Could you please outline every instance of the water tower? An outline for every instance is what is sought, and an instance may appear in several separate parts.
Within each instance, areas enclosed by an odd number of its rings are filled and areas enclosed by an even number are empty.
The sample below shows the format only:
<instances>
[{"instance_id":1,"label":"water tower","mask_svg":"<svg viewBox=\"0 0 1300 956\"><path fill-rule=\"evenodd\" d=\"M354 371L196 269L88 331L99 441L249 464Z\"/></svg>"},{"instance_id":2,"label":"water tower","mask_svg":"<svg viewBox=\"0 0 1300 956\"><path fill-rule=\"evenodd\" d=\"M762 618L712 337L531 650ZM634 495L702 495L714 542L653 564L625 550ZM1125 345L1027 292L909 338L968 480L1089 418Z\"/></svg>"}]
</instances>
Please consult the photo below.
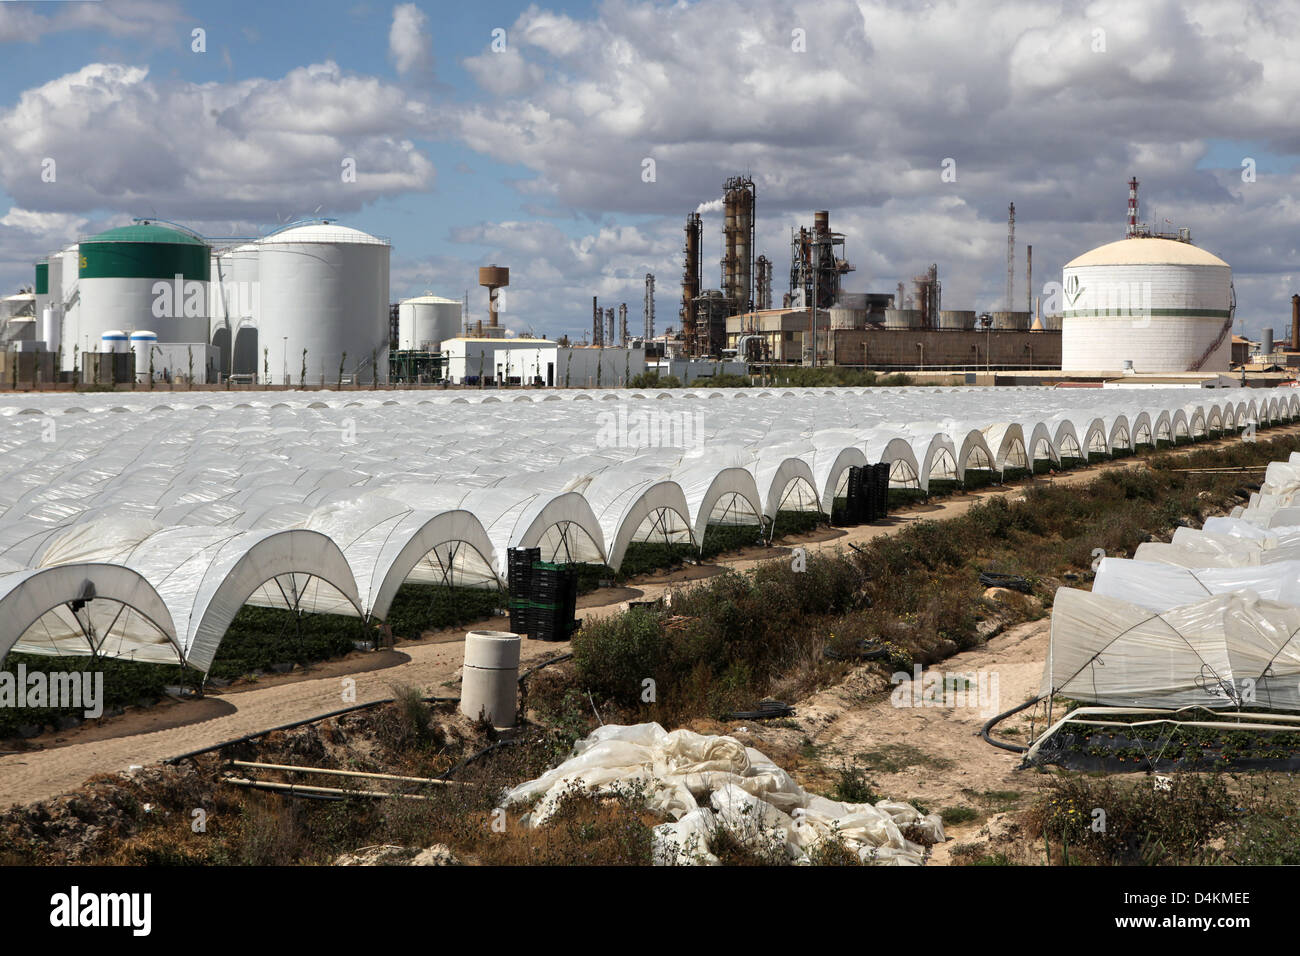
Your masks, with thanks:
<instances>
[{"instance_id":1,"label":"water tower","mask_svg":"<svg viewBox=\"0 0 1300 956\"><path fill-rule=\"evenodd\" d=\"M489 292L489 330L486 334L490 337L500 335L498 315L499 307L498 289L509 286L509 268L493 265L479 268L479 284L487 288Z\"/></svg>"}]
</instances>

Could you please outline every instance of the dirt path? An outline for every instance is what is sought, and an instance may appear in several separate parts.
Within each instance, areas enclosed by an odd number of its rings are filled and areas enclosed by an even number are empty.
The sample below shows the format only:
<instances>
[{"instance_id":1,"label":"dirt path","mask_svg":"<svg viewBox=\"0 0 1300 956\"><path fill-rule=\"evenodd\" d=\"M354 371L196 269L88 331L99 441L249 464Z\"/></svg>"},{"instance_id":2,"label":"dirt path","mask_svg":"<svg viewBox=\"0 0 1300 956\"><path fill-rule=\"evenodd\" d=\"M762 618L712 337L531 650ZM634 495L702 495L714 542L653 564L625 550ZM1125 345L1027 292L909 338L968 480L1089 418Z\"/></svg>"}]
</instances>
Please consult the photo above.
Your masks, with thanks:
<instances>
[{"instance_id":1,"label":"dirt path","mask_svg":"<svg viewBox=\"0 0 1300 956\"><path fill-rule=\"evenodd\" d=\"M43 742L45 749L0 756L0 806L42 800L73 789L93 774L142 766L243 735L345 707L342 695L342 676L355 678L356 704L388 697L395 682L420 687L429 695L454 695L463 656L463 632L471 627L506 628L504 617L429 635L421 642L402 642L397 652L315 665L306 672L230 690L202 701L170 704L66 732ZM948 718L933 709L894 709L886 702L846 713L819 736L820 744L860 748L875 739L883 746L902 742L928 753L946 754L957 763L953 769L933 770L918 764L901 770L897 780L875 776L882 789L904 798L910 793L938 810L964 793L1016 788L1007 776L1016 758L969 736L981 723L977 713L956 712ZM578 616L595 620L618 612L629 598L651 599L727 567L744 570L803 546L810 550L839 549L893 532L916 520L949 518L965 513L975 502L1002 495L1021 495L1023 484L989 489L905 510L884 523L829 532L822 530L786 539L788 547L751 549L709 565L699 565L643 577L624 587L584 596ZM949 660L944 669L954 671L998 666L1002 700L1019 701L1038 683L1046 642L1044 625L1023 634L1016 630L993 640L989 646ZM1049 480L1069 484L1087 481L1108 468L1128 467L1140 458L1080 469ZM567 643L524 642L523 660L527 664L568 650ZM1268 437L1300 431L1300 425L1268 430ZM1238 439L1194 445L1198 450Z\"/></svg>"},{"instance_id":2,"label":"dirt path","mask_svg":"<svg viewBox=\"0 0 1300 956\"><path fill-rule=\"evenodd\" d=\"M1012 627L979 648L952 656L939 665L943 673L975 675L976 700L916 701L910 692L884 697L835 713L810 738L823 762L855 764L864 768L872 786L884 797L922 803L930 812L965 806L980 815L975 821L945 827L950 841L935 848L932 864L949 863L951 847L978 830L989 816L1026 803L1035 790L1034 772L1016 770L1021 756L989 745L978 734L988 718L1038 695L1050 630L1049 618ZM1026 740L1029 722L1027 713L1010 718L999 727L999 736L1012 741ZM815 718L817 698L799 712ZM916 685L904 684L909 692Z\"/></svg>"}]
</instances>

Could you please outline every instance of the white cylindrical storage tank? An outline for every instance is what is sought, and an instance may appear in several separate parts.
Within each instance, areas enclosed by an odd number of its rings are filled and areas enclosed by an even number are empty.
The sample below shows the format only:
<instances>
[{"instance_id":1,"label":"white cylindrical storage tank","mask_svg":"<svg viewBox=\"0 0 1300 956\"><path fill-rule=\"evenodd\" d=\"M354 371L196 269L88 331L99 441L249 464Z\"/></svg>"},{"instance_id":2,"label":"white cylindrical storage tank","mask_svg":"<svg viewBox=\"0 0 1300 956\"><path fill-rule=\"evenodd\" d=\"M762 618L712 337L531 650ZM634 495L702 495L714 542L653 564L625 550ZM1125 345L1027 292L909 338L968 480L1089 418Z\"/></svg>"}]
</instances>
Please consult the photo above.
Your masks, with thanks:
<instances>
[{"instance_id":1,"label":"white cylindrical storage tank","mask_svg":"<svg viewBox=\"0 0 1300 956\"><path fill-rule=\"evenodd\" d=\"M1232 310L1231 271L1226 262L1188 242L1152 237L1134 237L1103 245L1071 261L1063 269L1062 369L1066 371L1114 371L1120 358L1131 359L1137 373L1182 372L1186 371L1227 372L1230 363Z\"/></svg>"},{"instance_id":2,"label":"white cylindrical storage tank","mask_svg":"<svg viewBox=\"0 0 1300 956\"><path fill-rule=\"evenodd\" d=\"M149 377L149 370L152 350L158 341L156 333L149 331L135 331L129 335L129 345L135 356L135 369L137 381L147 382Z\"/></svg>"},{"instance_id":3,"label":"white cylindrical storage tank","mask_svg":"<svg viewBox=\"0 0 1300 956\"><path fill-rule=\"evenodd\" d=\"M258 340L269 356L270 384L292 382L300 375L305 356L308 382L336 383L343 365L343 379L369 383L372 377L371 358L377 363L377 382L388 382L389 322L389 242L360 231L334 224L321 223L291 227L258 240L258 271L261 289Z\"/></svg>"},{"instance_id":4,"label":"white cylindrical storage tank","mask_svg":"<svg viewBox=\"0 0 1300 956\"><path fill-rule=\"evenodd\" d=\"M1046 314L1041 317L1043 329L1050 332L1060 332L1062 328L1062 316L1058 314Z\"/></svg>"},{"instance_id":5,"label":"white cylindrical storage tank","mask_svg":"<svg viewBox=\"0 0 1300 956\"><path fill-rule=\"evenodd\" d=\"M456 337L462 332L462 302L457 300L427 294L419 297L403 300L399 306L399 325L398 346L399 350L436 351L444 340Z\"/></svg>"},{"instance_id":6,"label":"white cylindrical storage tank","mask_svg":"<svg viewBox=\"0 0 1300 956\"><path fill-rule=\"evenodd\" d=\"M79 336L89 343L108 330L149 328L157 333L159 341L175 343L209 343L209 302L210 248L203 240L180 230L149 222L140 222L111 230L80 242L79 274L80 309Z\"/></svg>"},{"instance_id":7,"label":"white cylindrical storage tank","mask_svg":"<svg viewBox=\"0 0 1300 956\"><path fill-rule=\"evenodd\" d=\"M60 310L47 306L42 313L42 334L49 351L56 352L60 349L61 317Z\"/></svg>"},{"instance_id":8,"label":"white cylindrical storage tank","mask_svg":"<svg viewBox=\"0 0 1300 956\"><path fill-rule=\"evenodd\" d=\"M226 284L225 300L232 329L238 328L241 323L247 322L256 325L258 317L259 294L258 281L258 245L251 243L236 247L223 257L223 280Z\"/></svg>"},{"instance_id":9,"label":"white cylindrical storage tank","mask_svg":"<svg viewBox=\"0 0 1300 956\"><path fill-rule=\"evenodd\" d=\"M913 329L922 327L922 311L915 309L886 309L884 323L886 329Z\"/></svg>"},{"instance_id":10,"label":"white cylindrical storage tank","mask_svg":"<svg viewBox=\"0 0 1300 956\"><path fill-rule=\"evenodd\" d=\"M466 637L460 708L463 714L475 720L484 715L495 727L509 727L514 725L516 717L518 685L518 669L521 641L520 635L508 632L470 631Z\"/></svg>"},{"instance_id":11,"label":"white cylindrical storage tank","mask_svg":"<svg viewBox=\"0 0 1300 956\"><path fill-rule=\"evenodd\" d=\"M945 310L939 312L939 329L944 330L969 330L974 328L976 317L975 311L957 310Z\"/></svg>"},{"instance_id":12,"label":"white cylindrical storage tank","mask_svg":"<svg viewBox=\"0 0 1300 956\"><path fill-rule=\"evenodd\" d=\"M64 303L64 309L61 340L63 348L60 364L63 371L71 371L79 366L78 353L86 350L80 334L79 265L79 248L76 243L64 249L60 256L61 295ZM91 349L99 348L97 343Z\"/></svg>"},{"instance_id":13,"label":"white cylindrical storage tank","mask_svg":"<svg viewBox=\"0 0 1300 956\"><path fill-rule=\"evenodd\" d=\"M120 330L106 330L100 334L100 344L99 353L126 353L129 348L128 334Z\"/></svg>"}]
</instances>

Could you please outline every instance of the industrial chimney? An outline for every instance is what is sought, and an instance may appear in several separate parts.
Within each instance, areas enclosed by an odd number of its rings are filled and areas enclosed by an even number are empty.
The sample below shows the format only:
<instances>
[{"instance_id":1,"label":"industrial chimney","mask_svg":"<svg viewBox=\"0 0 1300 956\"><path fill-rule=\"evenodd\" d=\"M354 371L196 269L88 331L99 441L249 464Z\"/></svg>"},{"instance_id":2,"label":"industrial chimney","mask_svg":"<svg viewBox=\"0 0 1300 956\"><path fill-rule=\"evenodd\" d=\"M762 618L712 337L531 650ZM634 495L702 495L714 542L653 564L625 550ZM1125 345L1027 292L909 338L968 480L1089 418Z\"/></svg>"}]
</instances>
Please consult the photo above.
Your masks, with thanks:
<instances>
[{"instance_id":1,"label":"industrial chimney","mask_svg":"<svg viewBox=\"0 0 1300 956\"><path fill-rule=\"evenodd\" d=\"M1300 351L1300 295L1292 295L1292 326L1291 345L1293 350Z\"/></svg>"}]
</instances>

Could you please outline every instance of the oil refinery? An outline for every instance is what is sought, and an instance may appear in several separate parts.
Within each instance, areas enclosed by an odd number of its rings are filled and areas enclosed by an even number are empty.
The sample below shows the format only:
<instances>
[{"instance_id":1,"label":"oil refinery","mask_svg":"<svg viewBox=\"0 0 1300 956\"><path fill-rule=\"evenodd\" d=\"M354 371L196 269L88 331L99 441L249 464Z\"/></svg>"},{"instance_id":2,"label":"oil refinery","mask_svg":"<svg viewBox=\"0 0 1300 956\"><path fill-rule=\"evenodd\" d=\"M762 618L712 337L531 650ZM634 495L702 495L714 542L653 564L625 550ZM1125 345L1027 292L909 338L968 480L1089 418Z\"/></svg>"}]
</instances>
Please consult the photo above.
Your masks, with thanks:
<instances>
[{"instance_id":1,"label":"oil refinery","mask_svg":"<svg viewBox=\"0 0 1300 956\"><path fill-rule=\"evenodd\" d=\"M655 273L646 272L639 323L626 301L612 304L592 295L590 332L581 342L543 338L507 326L511 268L491 262L476 271L487 317L470 320L470 290L458 298L427 290L422 296L390 301L390 241L327 219L298 220L259 237L206 237L175 223L150 218L81 239L36 261L33 289L3 300L3 379L12 384L188 382L195 384L318 387L406 384L594 387L623 385L645 372L691 381L719 374L779 375L782 368L799 366L966 376L966 383L1058 380L1101 381L1121 376L1214 376L1243 366L1260 373L1300 364L1300 332L1254 345L1232 335L1235 301L1229 264L1192 243L1189 227L1160 232L1138 221L1137 178L1128 181L1128 214L1122 238L1077 255L1065 265L1055 298L1033 288L1033 245L1024 246L1024 297L1017 296L1016 205L1008 205L1004 294L999 310L983 312L945 296L938 262L931 262L891 289L854 290L855 248L866 251L863 240L834 228L830 209L790 226L788 282L774 293L775 259L757 247L758 190L751 175L734 175L722 184L718 287L705 286L705 220L698 209L685 217L677 326L655 331Z\"/></svg>"}]
</instances>

